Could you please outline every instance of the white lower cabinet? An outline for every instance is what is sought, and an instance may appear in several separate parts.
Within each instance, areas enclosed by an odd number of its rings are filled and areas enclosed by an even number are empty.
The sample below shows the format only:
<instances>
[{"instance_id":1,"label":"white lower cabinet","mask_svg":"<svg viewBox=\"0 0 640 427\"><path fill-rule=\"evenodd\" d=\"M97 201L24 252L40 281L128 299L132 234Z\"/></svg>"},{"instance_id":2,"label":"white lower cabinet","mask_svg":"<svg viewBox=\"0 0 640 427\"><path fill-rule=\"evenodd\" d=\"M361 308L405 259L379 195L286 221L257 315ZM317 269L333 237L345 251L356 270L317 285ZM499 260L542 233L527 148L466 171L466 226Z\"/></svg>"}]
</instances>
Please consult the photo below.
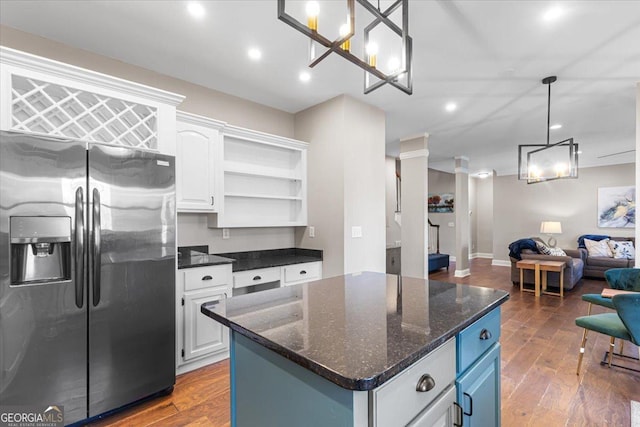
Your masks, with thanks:
<instances>
[{"instance_id":1,"label":"white lower cabinet","mask_svg":"<svg viewBox=\"0 0 640 427\"><path fill-rule=\"evenodd\" d=\"M322 278L322 261L314 262L288 265L281 267L281 286L288 286L300 283L302 283L314 280L318 280Z\"/></svg>"},{"instance_id":2,"label":"white lower cabinet","mask_svg":"<svg viewBox=\"0 0 640 427\"><path fill-rule=\"evenodd\" d=\"M200 307L203 303L226 298L229 296L227 287L214 288L184 293L185 336L184 343L184 353L183 360L188 361L200 357L214 353L228 350L229 340L229 336L228 329L218 322L212 322L211 319L203 315L200 311Z\"/></svg>"},{"instance_id":3,"label":"white lower cabinet","mask_svg":"<svg viewBox=\"0 0 640 427\"><path fill-rule=\"evenodd\" d=\"M203 303L231 297L232 285L232 269L231 264L190 268L178 270L176 312L176 327L177 373L181 374L229 357L229 332L227 328L209 318L200 312L200 308Z\"/></svg>"},{"instance_id":4,"label":"white lower cabinet","mask_svg":"<svg viewBox=\"0 0 640 427\"><path fill-rule=\"evenodd\" d=\"M431 426L436 425L453 426L453 416L455 397L455 366L456 354L455 339L451 339L397 376L373 391L373 413L376 427L407 425L416 426Z\"/></svg>"},{"instance_id":5,"label":"white lower cabinet","mask_svg":"<svg viewBox=\"0 0 640 427\"><path fill-rule=\"evenodd\" d=\"M424 411L413 420L409 425L412 427L449 427L459 425L455 420L454 405L456 398L456 388L451 384L446 391Z\"/></svg>"}]
</instances>

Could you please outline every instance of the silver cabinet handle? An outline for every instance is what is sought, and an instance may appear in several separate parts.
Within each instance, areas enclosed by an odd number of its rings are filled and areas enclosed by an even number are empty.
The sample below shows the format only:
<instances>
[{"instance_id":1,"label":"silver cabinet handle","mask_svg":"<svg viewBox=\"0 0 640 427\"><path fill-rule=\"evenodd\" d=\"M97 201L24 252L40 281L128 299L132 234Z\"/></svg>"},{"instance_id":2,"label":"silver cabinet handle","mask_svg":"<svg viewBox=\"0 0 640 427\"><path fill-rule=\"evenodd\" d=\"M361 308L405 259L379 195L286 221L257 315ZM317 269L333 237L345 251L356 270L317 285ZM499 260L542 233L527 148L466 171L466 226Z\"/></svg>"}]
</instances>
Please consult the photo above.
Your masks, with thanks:
<instances>
[{"instance_id":1,"label":"silver cabinet handle","mask_svg":"<svg viewBox=\"0 0 640 427\"><path fill-rule=\"evenodd\" d=\"M213 207L214 203L214 196L211 196L211 204Z\"/></svg>"},{"instance_id":2,"label":"silver cabinet handle","mask_svg":"<svg viewBox=\"0 0 640 427\"><path fill-rule=\"evenodd\" d=\"M75 212L75 303L78 308L83 308L84 292L84 205L83 188L79 187L76 191Z\"/></svg>"},{"instance_id":3,"label":"silver cabinet handle","mask_svg":"<svg viewBox=\"0 0 640 427\"><path fill-rule=\"evenodd\" d=\"M455 419L453 423L453 427L463 427L464 423L464 412L462 408L457 402L453 402L455 406L456 411L455 415Z\"/></svg>"},{"instance_id":4,"label":"silver cabinet handle","mask_svg":"<svg viewBox=\"0 0 640 427\"><path fill-rule=\"evenodd\" d=\"M205 281L212 280L212 276L208 275L205 276L201 278L203 279L201 280Z\"/></svg>"},{"instance_id":5,"label":"silver cabinet handle","mask_svg":"<svg viewBox=\"0 0 640 427\"><path fill-rule=\"evenodd\" d=\"M491 338L492 336L492 335L490 331L486 329L482 329L482 330L480 333L479 339L482 340L487 340Z\"/></svg>"},{"instance_id":6,"label":"silver cabinet handle","mask_svg":"<svg viewBox=\"0 0 640 427\"><path fill-rule=\"evenodd\" d=\"M301 270L299 274L302 275L304 275L308 273L304 270Z\"/></svg>"},{"instance_id":7,"label":"silver cabinet handle","mask_svg":"<svg viewBox=\"0 0 640 427\"><path fill-rule=\"evenodd\" d=\"M253 277L254 282L256 280L260 280L262 279L261 276L257 276Z\"/></svg>"},{"instance_id":8,"label":"silver cabinet handle","mask_svg":"<svg viewBox=\"0 0 640 427\"><path fill-rule=\"evenodd\" d=\"M428 374L424 374L420 379L417 384L416 387L416 391L421 392L426 392L432 390L435 386L435 380Z\"/></svg>"},{"instance_id":9,"label":"silver cabinet handle","mask_svg":"<svg viewBox=\"0 0 640 427\"><path fill-rule=\"evenodd\" d=\"M92 259L93 265L92 269L93 287L93 306L97 306L99 304L101 295L100 288L101 260L101 211L100 194L97 188L94 188L93 193L93 207L92 214L93 212L92 231Z\"/></svg>"}]
</instances>

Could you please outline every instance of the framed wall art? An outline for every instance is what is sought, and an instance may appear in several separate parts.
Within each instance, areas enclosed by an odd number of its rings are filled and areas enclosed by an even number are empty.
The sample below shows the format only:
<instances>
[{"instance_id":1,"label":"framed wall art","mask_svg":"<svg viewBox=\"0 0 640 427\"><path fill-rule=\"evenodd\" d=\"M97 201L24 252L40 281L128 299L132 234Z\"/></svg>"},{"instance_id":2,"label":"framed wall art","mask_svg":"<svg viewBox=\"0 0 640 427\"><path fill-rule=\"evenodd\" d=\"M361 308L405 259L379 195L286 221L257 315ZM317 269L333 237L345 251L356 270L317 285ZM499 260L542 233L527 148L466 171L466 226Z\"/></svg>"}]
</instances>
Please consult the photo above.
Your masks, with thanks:
<instances>
[{"instance_id":1,"label":"framed wall art","mask_svg":"<svg viewBox=\"0 0 640 427\"><path fill-rule=\"evenodd\" d=\"M442 193L440 194L428 194L428 213L454 213L454 194L450 193Z\"/></svg>"},{"instance_id":2,"label":"framed wall art","mask_svg":"<svg viewBox=\"0 0 640 427\"><path fill-rule=\"evenodd\" d=\"M598 227L605 228L635 228L636 195L635 186L622 186L620 187L606 187L598 188Z\"/></svg>"}]
</instances>

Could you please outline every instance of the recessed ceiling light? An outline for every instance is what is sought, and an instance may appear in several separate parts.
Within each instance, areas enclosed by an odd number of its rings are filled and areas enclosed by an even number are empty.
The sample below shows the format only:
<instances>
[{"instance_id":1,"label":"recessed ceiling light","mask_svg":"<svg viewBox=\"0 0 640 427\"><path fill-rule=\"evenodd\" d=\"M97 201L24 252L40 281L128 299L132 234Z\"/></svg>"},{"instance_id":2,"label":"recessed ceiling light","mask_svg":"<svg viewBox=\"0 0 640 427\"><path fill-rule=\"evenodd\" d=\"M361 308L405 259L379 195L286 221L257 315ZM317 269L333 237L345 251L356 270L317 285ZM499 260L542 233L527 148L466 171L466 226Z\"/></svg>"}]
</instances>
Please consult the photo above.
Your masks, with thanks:
<instances>
[{"instance_id":1,"label":"recessed ceiling light","mask_svg":"<svg viewBox=\"0 0 640 427\"><path fill-rule=\"evenodd\" d=\"M202 19L205 15L206 12L204 7L199 2L191 1L187 3L187 9L191 16L197 19Z\"/></svg>"},{"instance_id":2,"label":"recessed ceiling light","mask_svg":"<svg viewBox=\"0 0 640 427\"><path fill-rule=\"evenodd\" d=\"M248 54L249 58L255 61L261 59L262 54L260 50L256 48L252 48L248 50Z\"/></svg>"},{"instance_id":3,"label":"recessed ceiling light","mask_svg":"<svg viewBox=\"0 0 640 427\"><path fill-rule=\"evenodd\" d=\"M490 176L490 173L488 172L481 172L477 174L477 177L481 179L484 179Z\"/></svg>"},{"instance_id":4,"label":"recessed ceiling light","mask_svg":"<svg viewBox=\"0 0 640 427\"><path fill-rule=\"evenodd\" d=\"M562 125L560 124L554 124L549 127L550 130L556 130L562 128Z\"/></svg>"},{"instance_id":5,"label":"recessed ceiling light","mask_svg":"<svg viewBox=\"0 0 640 427\"><path fill-rule=\"evenodd\" d=\"M456 110L457 108L457 104L453 102L450 102L445 105L445 110L448 112L452 112Z\"/></svg>"},{"instance_id":6,"label":"recessed ceiling light","mask_svg":"<svg viewBox=\"0 0 640 427\"><path fill-rule=\"evenodd\" d=\"M299 77L300 81L305 82L306 82L310 81L311 77L310 73L306 71L302 71L299 75Z\"/></svg>"},{"instance_id":7,"label":"recessed ceiling light","mask_svg":"<svg viewBox=\"0 0 640 427\"><path fill-rule=\"evenodd\" d=\"M563 16L565 11L560 7L558 5L547 10L543 15L543 20L546 22L551 22L556 20Z\"/></svg>"}]
</instances>

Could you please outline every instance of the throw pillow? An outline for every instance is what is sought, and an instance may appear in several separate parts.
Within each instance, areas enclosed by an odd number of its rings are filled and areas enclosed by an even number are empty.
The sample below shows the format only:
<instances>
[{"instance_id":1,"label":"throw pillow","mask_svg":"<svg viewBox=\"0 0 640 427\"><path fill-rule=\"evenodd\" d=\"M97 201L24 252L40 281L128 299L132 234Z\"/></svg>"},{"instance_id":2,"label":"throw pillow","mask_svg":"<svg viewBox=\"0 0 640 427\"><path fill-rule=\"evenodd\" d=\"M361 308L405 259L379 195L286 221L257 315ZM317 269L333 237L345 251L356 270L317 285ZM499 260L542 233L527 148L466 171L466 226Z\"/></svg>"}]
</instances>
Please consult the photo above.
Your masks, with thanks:
<instances>
[{"instance_id":1,"label":"throw pillow","mask_svg":"<svg viewBox=\"0 0 640 427\"><path fill-rule=\"evenodd\" d=\"M585 238L584 241L589 256L600 257L614 257L610 247L608 243L610 239L605 239L598 241L591 240Z\"/></svg>"},{"instance_id":2,"label":"throw pillow","mask_svg":"<svg viewBox=\"0 0 640 427\"><path fill-rule=\"evenodd\" d=\"M550 248L543 243L535 240L536 246L541 254L550 255L551 255L551 248Z\"/></svg>"},{"instance_id":3,"label":"throw pillow","mask_svg":"<svg viewBox=\"0 0 640 427\"><path fill-rule=\"evenodd\" d=\"M539 241L536 241L536 246L541 254L556 256L566 256L566 254L562 249L558 248L552 248L547 246L543 243Z\"/></svg>"},{"instance_id":4,"label":"throw pillow","mask_svg":"<svg viewBox=\"0 0 640 427\"><path fill-rule=\"evenodd\" d=\"M608 244L609 244L611 250L614 258L618 258L635 259L635 249L633 245L633 242L629 241L621 241L609 240Z\"/></svg>"},{"instance_id":5,"label":"throw pillow","mask_svg":"<svg viewBox=\"0 0 640 427\"><path fill-rule=\"evenodd\" d=\"M558 248L549 248L550 252L551 252L550 255L555 256L565 256L567 255L562 249Z\"/></svg>"}]
</instances>

